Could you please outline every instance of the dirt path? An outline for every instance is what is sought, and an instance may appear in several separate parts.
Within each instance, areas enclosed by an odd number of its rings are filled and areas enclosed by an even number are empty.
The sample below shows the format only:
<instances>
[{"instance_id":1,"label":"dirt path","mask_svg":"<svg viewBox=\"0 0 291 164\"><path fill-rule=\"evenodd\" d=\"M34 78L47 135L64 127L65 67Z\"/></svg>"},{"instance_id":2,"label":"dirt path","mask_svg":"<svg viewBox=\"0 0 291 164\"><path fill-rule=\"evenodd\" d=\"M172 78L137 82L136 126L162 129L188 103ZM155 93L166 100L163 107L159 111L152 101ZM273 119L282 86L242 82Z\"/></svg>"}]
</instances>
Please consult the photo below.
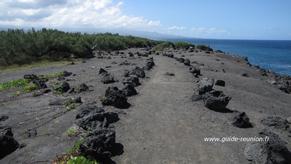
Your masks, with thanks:
<instances>
[{"instance_id":1,"label":"dirt path","mask_svg":"<svg viewBox=\"0 0 291 164\"><path fill-rule=\"evenodd\" d=\"M117 137L124 146L124 154L116 160L119 163L209 163L224 163L225 158L234 163L228 158L228 154L232 152L226 148L211 145L203 142L203 138L213 133L210 125L200 119L205 112L202 106L196 105L195 107L189 99L193 93L193 76L187 71L187 67L179 63L175 63L172 59L161 57L156 57L155 61L157 65L154 70L152 78L140 91L140 95L132 102L134 105L126 117L124 122L117 129L117 134L121 135ZM175 76L169 76L163 75L167 72L175 73ZM220 158L215 158L220 155Z\"/></svg>"}]
</instances>

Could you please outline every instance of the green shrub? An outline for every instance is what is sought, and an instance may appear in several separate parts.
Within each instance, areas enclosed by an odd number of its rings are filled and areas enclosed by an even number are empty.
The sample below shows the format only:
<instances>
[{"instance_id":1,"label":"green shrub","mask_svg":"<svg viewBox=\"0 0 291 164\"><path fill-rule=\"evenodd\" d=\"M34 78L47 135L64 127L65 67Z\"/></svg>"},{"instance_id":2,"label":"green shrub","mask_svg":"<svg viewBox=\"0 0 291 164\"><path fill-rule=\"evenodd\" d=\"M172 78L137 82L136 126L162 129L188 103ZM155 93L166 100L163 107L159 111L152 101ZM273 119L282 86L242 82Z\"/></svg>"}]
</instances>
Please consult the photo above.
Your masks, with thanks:
<instances>
[{"instance_id":1,"label":"green shrub","mask_svg":"<svg viewBox=\"0 0 291 164\"><path fill-rule=\"evenodd\" d=\"M22 89L26 87L28 87L29 83L29 80L23 79L18 79L16 80L12 80L7 82L1 83L0 84L0 91L1 91L9 89L16 88Z\"/></svg>"},{"instance_id":2,"label":"green shrub","mask_svg":"<svg viewBox=\"0 0 291 164\"><path fill-rule=\"evenodd\" d=\"M171 48L175 48L175 45L173 43L169 42L163 42L157 45L153 48L155 52L156 51L163 51L164 49Z\"/></svg>"},{"instance_id":3,"label":"green shrub","mask_svg":"<svg viewBox=\"0 0 291 164\"><path fill-rule=\"evenodd\" d=\"M90 160L86 158L83 156L75 156L77 157L72 157L68 160L66 164L98 164L97 161Z\"/></svg>"},{"instance_id":4,"label":"green shrub","mask_svg":"<svg viewBox=\"0 0 291 164\"><path fill-rule=\"evenodd\" d=\"M93 57L94 50L102 50L106 51L115 50L120 50L128 48L134 48L151 47L159 43L159 42L137 37L129 36L121 36L117 34L106 33L104 34L93 34L71 33L64 32L56 30L49 29L35 30L34 29L27 31L16 29L10 29L6 31L0 31L0 66L6 66L16 64L20 65L46 59L47 60L60 60L68 58L86 58Z\"/></svg>"},{"instance_id":5,"label":"green shrub","mask_svg":"<svg viewBox=\"0 0 291 164\"><path fill-rule=\"evenodd\" d=\"M206 45L197 45L196 48L204 51L213 51L213 49Z\"/></svg>"},{"instance_id":6,"label":"green shrub","mask_svg":"<svg viewBox=\"0 0 291 164\"><path fill-rule=\"evenodd\" d=\"M72 148L68 149L67 153L72 154L78 152L81 145L82 144L84 143L84 139L79 139L81 140L76 141L73 146Z\"/></svg>"},{"instance_id":7,"label":"green shrub","mask_svg":"<svg viewBox=\"0 0 291 164\"><path fill-rule=\"evenodd\" d=\"M195 48L194 47L196 46L192 44L187 42L177 42L175 43L174 44L174 45L176 49L187 49L191 47Z\"/></svg>"},{"instance_id":8,"label":"green shrub","mask_svg":"<svg viewBox=\"0 0 291 164\"><path fill-rule=\"evenodd\" d=\"M69 137L73 137L78 135L78 133L79 133L77 128L75 127L71 127L66 131L66 135Z\"/></svg>"}]
</instances>

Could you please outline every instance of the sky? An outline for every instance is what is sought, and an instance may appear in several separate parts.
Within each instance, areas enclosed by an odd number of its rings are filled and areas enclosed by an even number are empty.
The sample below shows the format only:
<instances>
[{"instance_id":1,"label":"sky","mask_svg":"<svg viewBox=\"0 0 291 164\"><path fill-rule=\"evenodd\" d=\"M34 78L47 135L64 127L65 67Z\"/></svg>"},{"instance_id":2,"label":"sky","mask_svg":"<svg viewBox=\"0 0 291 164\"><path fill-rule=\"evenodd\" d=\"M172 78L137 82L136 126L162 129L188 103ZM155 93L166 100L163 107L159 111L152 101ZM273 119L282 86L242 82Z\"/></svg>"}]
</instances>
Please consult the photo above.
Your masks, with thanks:
<instances>
[{"instance_id":1,"label":"sky","mask_svg":"<svg viewBox=\"0 0 291 164\"><path fill-rule=\"evenodd\" d=\"M37 27L77 29L84 29L88 28L93 29L117 30L121 29L126 30L156 32L164 34L198 38L237 39L257 39L280 40L291 40L291 0L189 0L91 0L0 0L0 27L7 27L11 26L20 28L27 27Z\"/></svg>"}]
</instances>

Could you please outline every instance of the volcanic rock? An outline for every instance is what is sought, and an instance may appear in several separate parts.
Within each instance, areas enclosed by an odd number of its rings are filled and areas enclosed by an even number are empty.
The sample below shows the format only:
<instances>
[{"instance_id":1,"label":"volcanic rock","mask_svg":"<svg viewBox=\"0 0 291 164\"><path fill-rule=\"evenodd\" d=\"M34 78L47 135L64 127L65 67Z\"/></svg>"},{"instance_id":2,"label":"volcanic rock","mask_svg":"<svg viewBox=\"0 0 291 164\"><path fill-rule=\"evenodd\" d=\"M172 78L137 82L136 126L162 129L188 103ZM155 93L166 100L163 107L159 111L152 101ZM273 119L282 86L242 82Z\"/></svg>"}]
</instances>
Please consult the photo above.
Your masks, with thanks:
<instances>
[{"instance_id":1,"label":"volcanic rock","mask_svg":"<svg viewBox=\"0 0 291 164\"><path fill-rule=\"evenodd\" d=\"M78 93L85 92L89 90L89 87L84 83L81 84L75 88L75 91Z\"/></svg>"},{"instance_id":2,"label":"volcanic rock","mask_svg":"<svg viewBox=\"0 0 291 164\"><path fill-rule=\"evenodd\" d=\"M248 128L252 127L252 123L251 125L249 118L246 114L245 112L234 112L234 115L232 119L232 125L233 125L240 128Z\"/></svg>"},{"instance_id":3,"label":"volcanic rock","mask_svg":"<svg viewBox=\"0 0 291 164\"><path fill-rule=\"evenodd\" d=\"M125 77L122 82L124 85L128 85L126 84L130 85L133 85L135 87L141 85L139 81L139 79L136 75L132 75L128 77Z\"/></svg>"},{"instance_id":4,"label":"volcanic rock","mask_svg":"<svg viewBox=\"0 0 291 164\"><path fill-rule=\"evenodd\" d=\"M5 115L1 115L0 118L0 122L5 121L10 118L8 117L10 116Z\"/></svg>"},{"instance_id":5,"label":"volcanic rock","mask_svg":"<svg viewBox=\"0 0 291 164\"><path fill-rule=\"evenodd\" d=\"M193 66L192 65L189 69L190 73L191 73L196 77L200 76L201 74L200 68Z\"/></svg>"},{"instance_id":6,"label":"volcanic rock","mask_svg":"<svg viewBox=\"0 0 291 164\"><path fill-rule=\"evenodd\" d=\"M0 127L0 158L1 159L13 152L19 147L19 143L14 139L12 131L10 127Z\"/></svg>"},{"instance_id":7,"label":"volcanic rock","mask_svg":"<svg viewBox=\"0 0 291 164\"><path fill-rule=\"evenodd\" d=\"M103 105L111 105L117 108L119 108L123 109L124 108L128 108L130 105L127 101L126 95L120 90L116 87L108 87L105 93L105 98L101 100Z\"/></svg>"},{"instance_id":8,"label":"volcanic rock","mask_svg":"<svg viewBox=\"0 0 291 164\"><path fill-rule=\"evenodd\" d=\"M96 129L107 128L110 124L118 121L119 119L118 115L116 113L110 112L105 112L105 110L104 109L92 104L89 104L82 106L79 113L77 114L76 119L77 119L76 124L80 127L86 130L91 130Z\"/></svg>"},{"instance_id":9,"label":"volcanic rock","mask_svg":"<svg viewBox=\"0 0 291 164\"><path fill-rule=\"evenodd\" d=\"M101 82L105 83L103 84L108 84L116 82L113 76L109 73L103 73L102 75Z\"/></svg>"},{"instance_id":10,"label":"volcanic rock","mask_svg":"<svg viewBox=\"0 0 291 164\"><path fill-rule=\"evenodd\" d=\"M198 91L199 95L206 94L204 93L209 92L213 90L214 82L214 80L212 79L207 78L203 78L199 81L198 86Z\"/></svg>"},{"instance_id":11,"label":"volcanic rock","mask_svg":"<svg viewBox=\"0 0 291 164\"><path fill-rule=\"evenodd\" d=\"M129 84L127 84L127 86L126 84L122 90L123 94L126 96L133 96L138 94L134 86Z\"/></svg>"},{"instance_id":12,"label":"volcanic rock","mask_svg":"<svg viewBox=\"0 0 291 164\"><path fill-rule=\"evenodd\" d=\"M190 60L189 59L185 59L184 61L184 65L189 66L190 66Z\"/></svg>"},{"instance_id":13,"label":"volcanic rock","mask_svg":"<svg viewBox=\"0 0 291 164\"><path fill-rule=\"evenodd\" d=\"M280 117L274 116L270 116L261 120L261 123L267 126L272 127L279 129L281 129L285 130L289 128L288 122L287 120Z\"/></svg>"},{"instance_id":14,"label":"volcanic rock","mask_svg":"<svg viewBox=\"0 0 291 164\"><path fill-rule=\"evenodd\" d=\"M225 85L225 81L221 80L216 80L215 85L224 87Z\"/></svg>"},{"instance_id":15,"label":"volcanic rock","mask_svg":"<svg viewBox=\"0 0 291 164\"><path fill-rule=\"evenodd\" d=\"M287 143L281 139L278 135L272 132L267 130L263 130L263 131L259 133L259 136L263 138L266 141L260 142L251 142L246 145L244 152L245 157L250 161L253 163L260 164L289 164L291 160L291 154L287 147L286 146Z\"/></svg>"},{"instance_id":16,"label":"volcanic rock","mask_svg":"<svg viewBox=\"0 0 291 164\"><path fill-rule=\"evenodd\" d=\"M135 67L134 69L125 73L125 77L127 77L131 75L135 75L140 78L145 78L145 73L143 69L139 67Z\"/></svg>"},{"instance_id":17,"label":"volcanic rock","mask_svg":"<svg viewBox=\"0 0 291 164\"><path fill-rule=\"evenodd\" d=\"M90 133L86 138L84 142L80 145L80 149L79 150L82 155L96 159L98 161L105 161L113 156L114 154L116 142L116 138L115 131L114 131L110 129L103 129L101 130L96 130Z\"/></svg>"},{"instance_id":18,"label":"volcanic rock","mask_svg":"<svg viewBox=\"0 0 291 164\"><path fill-rule=\"evenodd\" d=\"M67 82L63 82L60 84L56 84L58 85L54 86L54 90L60 93L64 93L70 90L70 88L71 88L69 83Z\"/></svg>"},{"instance_id":19,"label":"volcanic rock","mask_svg":"<svg viewBox=\"0 0 291 164\"><path fill-rule=\"evenodd\" d=\"M218 91L212 90L214 91L207 92L204 96L203 94L203 99L205 107L209 108L210 109L215 111L222 112L226 111L226 107L231 99L231 97L227 96L226 96L221 92L223 91Z\"/></svg>"}]
</instances>

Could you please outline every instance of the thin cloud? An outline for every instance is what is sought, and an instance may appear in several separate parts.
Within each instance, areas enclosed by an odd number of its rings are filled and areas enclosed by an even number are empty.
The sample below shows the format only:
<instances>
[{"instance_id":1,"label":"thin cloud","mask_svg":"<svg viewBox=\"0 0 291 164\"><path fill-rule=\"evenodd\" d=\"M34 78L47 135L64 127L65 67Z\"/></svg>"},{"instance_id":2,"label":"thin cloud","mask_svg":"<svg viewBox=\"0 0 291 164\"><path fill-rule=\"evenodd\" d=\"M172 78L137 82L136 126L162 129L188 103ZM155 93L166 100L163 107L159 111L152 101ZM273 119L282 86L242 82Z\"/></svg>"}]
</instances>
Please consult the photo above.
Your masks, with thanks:
<instances>
[{"instance_id":1,"label":"thin cloud","mask_svg":"<svg viewBox=\"0 0 291 164\"><path fill-rule=\"evenodd\" d=\"M128 16L122 12L122 2L113 2L113 0L54 0L50 1L44 0L18 0L13 2L12 0L5 0L0 3L0 25L6 25L21 26L25 25L32 26L61 27L73 27L108 28L122 28L137 29L144 30L153 28L161 26L159 21L145 19L145 18L137 16Z\"/></svg>"},{"instance_id":2,"label":"thin cloud","mask_svg":"<svg viewBox=\"0 0 291 164\"><path fill-rule=\"evenodd\" d=\"M177 30L181 31L182 30L186 30L186 27L182 26L172 26L167 29L169 30Z\"/></svg>"},{"instance_id":3,"label":"thin cloud","mask_svg":"<svg viewBox=\"0 0 291 164\"><path fill-rule=\"evenodd\" d=\"M228 35L231 33L226 30L213 27L208 28L202 27L193 27L192 29L191 27L191 32L194 36L201 37L214 37L219 36Z\"/></svg>"}]
</instances>

